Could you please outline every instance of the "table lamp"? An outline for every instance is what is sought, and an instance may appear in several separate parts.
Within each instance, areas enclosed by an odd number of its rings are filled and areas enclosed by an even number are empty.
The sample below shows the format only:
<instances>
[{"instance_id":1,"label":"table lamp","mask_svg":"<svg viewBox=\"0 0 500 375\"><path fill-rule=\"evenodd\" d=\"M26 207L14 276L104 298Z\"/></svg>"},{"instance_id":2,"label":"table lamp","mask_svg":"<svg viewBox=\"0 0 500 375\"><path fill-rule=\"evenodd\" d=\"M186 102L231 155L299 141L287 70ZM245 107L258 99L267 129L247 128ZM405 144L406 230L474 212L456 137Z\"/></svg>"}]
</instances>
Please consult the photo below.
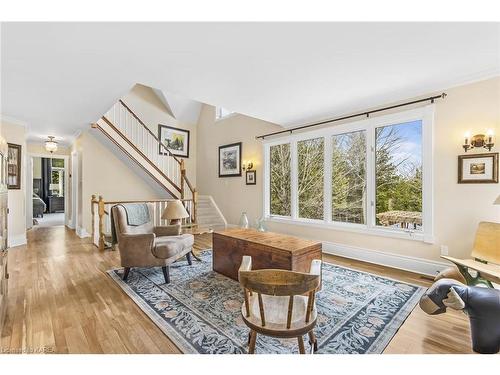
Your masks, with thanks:
<instances>
[{"instance_id":1,"label":"table lamp","mask_svg":"<svg viewBox=\"0 0 500 375\"><path fill-rule=\"evenodd\" d=\"M496 200L495 200L493 204L496 205L500 205L500 195L499 195Z\"/></svg>"},{"instance_id":2,"label":"table lamp","mask_svg":"<svg viewBox=\"0 0 500 375\"><path fill-rule=\"evenodd\" d=\"M161 218L165 220L169 220L169 225L176 225L181 223L181 219L189 217L189 215L184 206L180 200L174 200L168 202L166 207L162 214Z\"/></svg>"}]
</instances>

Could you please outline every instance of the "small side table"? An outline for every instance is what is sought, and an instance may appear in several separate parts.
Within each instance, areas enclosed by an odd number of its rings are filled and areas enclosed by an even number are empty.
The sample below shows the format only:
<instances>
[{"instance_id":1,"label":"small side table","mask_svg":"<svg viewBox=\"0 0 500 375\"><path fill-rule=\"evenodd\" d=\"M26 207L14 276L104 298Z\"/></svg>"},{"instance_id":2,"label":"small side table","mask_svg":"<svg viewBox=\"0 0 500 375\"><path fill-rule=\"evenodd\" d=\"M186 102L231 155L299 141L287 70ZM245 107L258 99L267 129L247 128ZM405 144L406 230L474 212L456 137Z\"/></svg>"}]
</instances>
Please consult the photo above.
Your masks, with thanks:
<instances>
[{"instance_id":1,"label":"small side table","mask_svg":"<svg viewBox=\"0 0 500 375\"><path fill-rule=\"evenodd\" d=\"M213 229L209 226L205 226L197 224L190 224L182 226L182 233L185 234L191 234L194 236L213 233ZM194 248L191 252L192 256L198 261L202 261L198 254L195 253Z\"/></svg>"}]
</instances>

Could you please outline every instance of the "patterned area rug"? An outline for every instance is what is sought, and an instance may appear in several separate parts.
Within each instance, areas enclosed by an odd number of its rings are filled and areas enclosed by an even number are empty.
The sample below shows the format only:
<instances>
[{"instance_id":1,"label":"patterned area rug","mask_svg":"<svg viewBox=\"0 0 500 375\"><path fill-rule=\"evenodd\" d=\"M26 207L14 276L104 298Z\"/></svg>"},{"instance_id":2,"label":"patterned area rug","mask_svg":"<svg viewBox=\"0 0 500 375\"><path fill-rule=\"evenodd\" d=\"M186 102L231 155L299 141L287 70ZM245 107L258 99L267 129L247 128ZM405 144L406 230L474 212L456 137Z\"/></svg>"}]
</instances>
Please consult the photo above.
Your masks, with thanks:
<instances>
[{"instance_id":1,"label":"patterned area rug","mask_svg":"<svg viewBox=\"0 0 500 375\"><path fill-rule=\"evenodd\" d=\"M191 267L184 261L180 261L171 266L171 283L166 285L160 268L148 269L132 268L126 283L121 279L122 269L108 271L109 275L184 353L246 353L249 330L241 319L240 309L244 299L239 283L212 271L211 251L204 251L201 262L194 261ZM322 289L317 295L318 320L315 331L318 341L319 353L381 353L417 303L425 288L323 262ZM258 335L255 353L298 353L297 339L284 340ZM308 343L307 334L303 340Z\"/></svg>"}]
</instances>

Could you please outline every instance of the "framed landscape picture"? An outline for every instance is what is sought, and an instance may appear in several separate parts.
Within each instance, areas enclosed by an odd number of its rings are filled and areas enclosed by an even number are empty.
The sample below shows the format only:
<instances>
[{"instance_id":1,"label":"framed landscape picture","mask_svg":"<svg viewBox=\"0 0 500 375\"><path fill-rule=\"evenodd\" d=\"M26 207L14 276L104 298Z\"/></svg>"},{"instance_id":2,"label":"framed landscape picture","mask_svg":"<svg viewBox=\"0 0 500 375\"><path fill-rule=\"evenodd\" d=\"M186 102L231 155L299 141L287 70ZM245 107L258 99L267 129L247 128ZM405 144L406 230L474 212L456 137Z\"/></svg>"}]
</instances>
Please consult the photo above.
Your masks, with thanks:
<instances>
[{"instance_id":1,"label":"framed landscape picture","mask_svg":"<svg viewBox=\"0 0 500 375\"><path fill-rule=\"evenodd\" d=\"M190 157L189 156L189 146L190 134L189 130L181 129L159 124L158 127L158 136L160 140L170 151L174 155L186 158ZM165 155L167 154L163 147L160 144L159 149L159 155Z\"/></svg>"},{"instance_id":2,"label":"framed landscape picture","mask_svg":"<svg viewBox=\"0 0 500 375\"><path fill-rule=\"evenodd\" d=\"M219 146L219 152L218 156L219 160L219 177L230 177L241 176L241 158L242 142Z\"/></svg>"},{"instance_id":3,"label":"framed landscape picture","mask_svg":"<svg viewBox=\"0 0 500 375\"><path fill-rule=\"evenodd\" d=\"M246 185L256 185L256 171L254 170L249 170L251 171L246 171Z\"/></svg>"},{"instance_id":4,"label":"framed landscape picture","mask_svg":"<svg viewBox=\"0 0 500 375\"><path fill-rule=\"evenodd\" d=\"M21 189L21 145L14 144L8 143L8 152L7 175L7 185L8 189Z\"/></svg>"},{"instance_id":5,"label":"framed landscape picture","mask_svg":"<svg viewBox=\"0 0 500 375\"><path fill-rule=\"evenodd\" d=\"M499 155L498 153L487 153L483 154L460 155L458 158L458 183L498 183L498 177Z\"/></svg>"}]
</instances>

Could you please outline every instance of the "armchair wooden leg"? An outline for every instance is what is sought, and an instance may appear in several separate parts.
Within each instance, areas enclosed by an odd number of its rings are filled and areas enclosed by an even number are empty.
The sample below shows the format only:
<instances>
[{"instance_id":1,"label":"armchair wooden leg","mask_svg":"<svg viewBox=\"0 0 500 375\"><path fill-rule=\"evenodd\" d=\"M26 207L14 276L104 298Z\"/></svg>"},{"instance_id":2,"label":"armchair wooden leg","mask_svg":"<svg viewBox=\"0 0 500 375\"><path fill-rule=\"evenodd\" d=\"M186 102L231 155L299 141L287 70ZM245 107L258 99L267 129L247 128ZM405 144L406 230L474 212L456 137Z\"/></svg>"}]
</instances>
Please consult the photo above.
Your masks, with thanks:
<instances>
[{"instance_id":1,"label":"armchair wooden leg","mask_svg":"<svg viewBox=\"0 0 500 375\"><path fill-rule=\"evenodd\" d=\"M312 329L308 334L309 336L309 342L312 348L312 351L313 353L317 351L318 350L317 339Z\"/></svg>"},{"instance_id":2,"label":"armchair wooden leg","mask_svg":"<svg viewBox=\"0 0 500 375\"><path fill-rule=\"evenodd\" d=\"M305 349L304 345L303 338L302 336L298 336L297 338L299 347L299 353L301 354L305 354Z\"/></svg>"},{"instance_id":3,"label":"armchair wooden leg","mask_svg":"<svg viewBox=\"0 0 500 375\"><path fill-rule=\"evenodd\" d=\"M196 260L201 262L202 260L192 249L191 253L192 257L194 257Z\"/></svg>"},{"instance_id":4,"label":"armchair wooden leg","mask_svg":"<svg viewBox=\"0 0 500 375\"><path fill-rule=\"evenodd\" d=\"M163 266L162 269L166 285L170 283L170 266Z\"/></svg>"},{"instance_id":5,"label":"armchair wooden leg","mask_svg":"<svg viewBox=\"0 0 500 375\"><path fill-rule=\"evenodd\" d=\"M189 252L186 254L186 258L189 265L191 266L192 264L191 252Z\"/></svg>"},{"instance_id":6,"label":"armchair wooden leg","mask_svg":"<svg viewBox=\"0 0 500 375\"><path fill-rule=\"evenodd\" d=\"M253 354L255 353L255 349L257 334L258 333L252 330L250 333L249 347L248 352L249 354Z\"/></svg>"},{"instance_id":7,"label":"armchair wooden leg","mask_svg":"<svg viewBox=\"0 0 500 375\"><path fill-rule=\"evenodd\" d=\"M128 277L130 271L130 267L125 267L124 269L123 276L123 280L126 281Z\"/></svg>"}]
</instances>

